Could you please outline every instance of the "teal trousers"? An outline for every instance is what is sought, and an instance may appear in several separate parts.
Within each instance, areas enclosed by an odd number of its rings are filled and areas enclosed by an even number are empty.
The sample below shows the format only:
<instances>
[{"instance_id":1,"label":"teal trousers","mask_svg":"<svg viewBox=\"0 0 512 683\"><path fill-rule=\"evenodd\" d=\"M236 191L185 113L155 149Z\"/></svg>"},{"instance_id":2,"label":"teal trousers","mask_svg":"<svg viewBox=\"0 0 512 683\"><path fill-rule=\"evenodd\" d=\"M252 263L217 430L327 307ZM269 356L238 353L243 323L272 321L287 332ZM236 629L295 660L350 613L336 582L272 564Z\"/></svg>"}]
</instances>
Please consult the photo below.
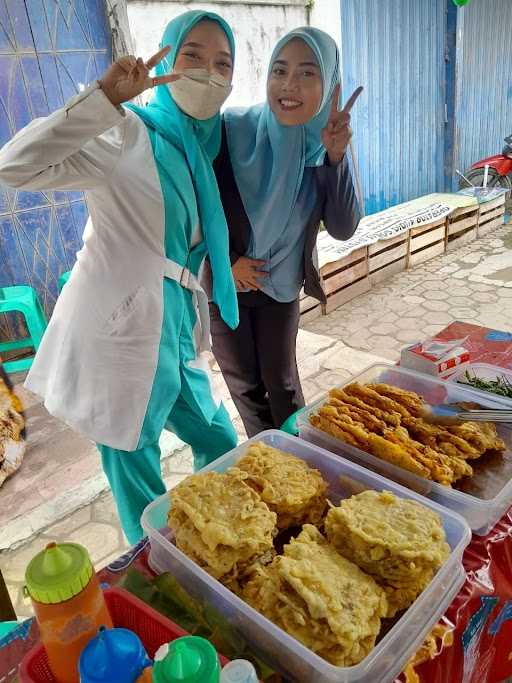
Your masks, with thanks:
<instances>
[{"instance_id":1,"label":"teal trousers","mask_svg":"<svg viewBox=\"0 0 512 683\"><path fill-rule=\"evenodd\" d=\"M123 530L130 544L136 544L144 535L140 522L141 515L146 506L165 492L166 488L161 476L160 449L158 441L131 452L118 450L99 444L103 468L110 484L117 508ZM221 405L210 426L201 413L180 396L176 402L167 420L166 427L191 446L194 457L194 467L197 471L236 446L237 436L226 409Z\"/></svg>"}]
</instances>

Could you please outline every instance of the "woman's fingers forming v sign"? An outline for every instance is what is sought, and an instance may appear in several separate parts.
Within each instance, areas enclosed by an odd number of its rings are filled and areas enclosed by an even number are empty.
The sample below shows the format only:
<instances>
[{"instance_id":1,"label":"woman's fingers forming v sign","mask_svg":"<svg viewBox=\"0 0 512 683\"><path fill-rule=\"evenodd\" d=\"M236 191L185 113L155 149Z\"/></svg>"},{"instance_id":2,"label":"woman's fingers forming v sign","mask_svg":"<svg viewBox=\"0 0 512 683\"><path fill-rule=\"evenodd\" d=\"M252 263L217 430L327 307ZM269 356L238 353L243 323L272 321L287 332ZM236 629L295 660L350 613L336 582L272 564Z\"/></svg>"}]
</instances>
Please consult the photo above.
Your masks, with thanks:
<instances>
[{"instance_id":1,"label":"woman's fingers forming v sign","mask_svg":"<svg viewBox=\"0 0 512 683\"><path fill-rule=\"evenodd\" d=\"M322 142L328 154L329 160L331 164L337 164L342 160L348 145L352 136L352 132L350 126L350 112L360 94L363 90L363 87L358 87L351 96L341 111L338 108L340 85L337 85L334 92L331 105L331 109L327 125L322 132Z\"/></svg>"},{"instance_id":2,"label":"woman's fingers forming v sign","mask_svg":"<svg viewBox=\"0 0 512 683\"><path fill-rule=\"evenodd\" d=\"M101 88L114 106L130 100L149 88L178 80L180 75L171 73L154 77L149 76L150 72L170 51L170 46L166 46L160 50L146 62L139 58L132 56L123 57L116 61L105 73L100 80Z\"/></svg>"}]
</instances>

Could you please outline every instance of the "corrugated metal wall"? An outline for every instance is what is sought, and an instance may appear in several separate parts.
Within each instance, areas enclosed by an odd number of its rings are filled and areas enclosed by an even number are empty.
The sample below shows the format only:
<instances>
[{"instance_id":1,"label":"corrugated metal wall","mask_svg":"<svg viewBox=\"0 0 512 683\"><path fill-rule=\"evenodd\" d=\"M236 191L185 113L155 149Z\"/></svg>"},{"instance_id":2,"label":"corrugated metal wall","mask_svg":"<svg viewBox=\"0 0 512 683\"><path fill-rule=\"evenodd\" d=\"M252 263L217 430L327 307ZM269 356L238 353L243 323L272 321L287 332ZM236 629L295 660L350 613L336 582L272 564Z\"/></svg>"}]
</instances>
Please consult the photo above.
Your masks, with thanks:
<instances>
[{"instance_id":1,"label":"corrugated metal wall","mask_svg":"<svg viewBox=\"0 0 512 683\"><path fill-rule=\"evenodd\" d=\"M512 132L512 43L511 38L512 16L512 3L508 0L474 0L458 13L458 59L455 155L456 167L462 170L468 168L473 162L501 151L503 138Z\"/></svg>"},{"instance_id":2,"label":"corrugated metal wall","mask_svg":"<svg viewBox=\"0 0 512 683\"><path fill-rule=\"evenodd\" d=\"M372 213L405 200L444 188L444 144L445 110L444 92L445 70L446 0L341 0L342 48L344 93L346 98L359 83L366 87L353 112L354 144L359 164L367 213Z\"/></svg>"}]
</instances>

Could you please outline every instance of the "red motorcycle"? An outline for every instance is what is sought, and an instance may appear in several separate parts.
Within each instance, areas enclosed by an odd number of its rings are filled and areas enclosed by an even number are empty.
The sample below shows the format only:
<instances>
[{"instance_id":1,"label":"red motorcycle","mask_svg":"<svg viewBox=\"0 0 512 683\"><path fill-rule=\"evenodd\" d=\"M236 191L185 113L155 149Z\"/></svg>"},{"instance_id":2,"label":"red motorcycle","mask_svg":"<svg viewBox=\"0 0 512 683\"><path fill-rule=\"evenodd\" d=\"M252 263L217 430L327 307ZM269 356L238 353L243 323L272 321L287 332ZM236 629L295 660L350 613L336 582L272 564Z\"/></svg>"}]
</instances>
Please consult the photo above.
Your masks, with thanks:
<instances>
[{"instance_id":1,"label":"red motorcycle","mask_svg":"<svg viewBox=\"0 0 512 683\"><path fill-rule=\"evenodd\" d=\"M505 144L501 154L477 161L461 178L459 184L460 189L472 186L479 187L483 187L485 172L485 166L489 165L487 183L487 187L501 187L509 191L509 197L512 190L512 135L505 138Z\"/></svg>"}]
</instances>

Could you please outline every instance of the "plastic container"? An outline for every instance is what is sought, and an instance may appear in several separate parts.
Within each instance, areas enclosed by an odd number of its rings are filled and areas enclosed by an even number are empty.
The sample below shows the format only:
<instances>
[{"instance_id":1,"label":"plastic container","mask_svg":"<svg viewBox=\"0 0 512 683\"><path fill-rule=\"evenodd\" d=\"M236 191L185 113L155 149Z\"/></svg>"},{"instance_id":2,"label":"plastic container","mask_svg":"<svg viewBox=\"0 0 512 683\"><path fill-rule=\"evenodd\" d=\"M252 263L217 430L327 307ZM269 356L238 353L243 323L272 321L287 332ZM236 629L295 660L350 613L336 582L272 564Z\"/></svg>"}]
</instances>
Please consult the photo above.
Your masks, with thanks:
<instances>
[{"instance_id":1,"label":"plastic container","mask_svg":"<svg viewBox=\"0 0 512 683\"><path fill-rule=\"evenodd\" d=\"M158 613L143 602L123 589L114 588L104 591L104 597L114 626L129 629L139 636L148 655L152 658L160 646L185 635L185 631L168 619ZM55 679L49 667L46 651L40 643L29 651L20 665L19 674L20 683L55 683Z\"/></svg>"},{"instance_id":2,"label":"plastic container","mask_svg":"<svg viewBox=\"0 0 512 683\"><path fill-rule=\"evenodd\" d=\"M45 647L51 668L59 683L79 683L78 665L81 652L90 640L95 637L101 626L112 627L111 618L105 603L101 589L87 550L82 545L71 543L51 543L32 559L25 572L26 590L31 599L35 614L39 626L41 640Z\"/></svg>"},{"instance_id":3,"label":"plastic container","mask_svg":"<svg viewBox=\"0 0 512 683\"><path fill-rule=\"evenodd\" d=\"M449 377L448 381L465 384L466 372L470 377L475 376L480 379L495 381L500 377L506 378L512 386L512 370L485 363L474 363L466 366L458 370ZM470 386L471 389L497 398L504 401L509 401L512 407L512 398L508 398L492 392L478 389Z\"/></svg>"},{"instance_id":4,"label":"plastic container","mask_svg":"<svg viewBox=\"0 0 512 683\"><path fill-rule=\"evenodd\" d=\"M418 501L440 513L452 553L438 572L430 585L362 662L354 667L342 668L331 665L272 623L214 579L175 547L170 539L171 535L166 523L170 504L170 494L165 494L148 506L142 515L142 525L149 537L151 546L149 563L156 572L170 571L194 595L222 613L240 633L263 660L286 676L299 683L389 683L402 669L451 602L464 582L465 576L461 560L463 552L470 539L470 531L465 521L458 515L366 469L315 446L275 429L261 434L221 457L202 471L224 471L235 464L250 443L261 441L298 456L322 472L330 485L328 495L333 503L366 489L388 490L400 496Z\"/></svg>"},{"instance_id":5,"label":"plastic container","mask_svg":"<svg viewBox=\"0 0 512 683\"><path fill-rule=\"evenodd\" d=\"M299 434L301 438L358 463L426 496L463 516L467 521L473 532L479 535L487 535L492 528L506 511L512 502L512 425L498 424L496 429L507 445L504 455L492 460L485 458L471 461L476 474L464 484L465 489L450 488L425 479L343 442L312 426L309 421L309 416L317 412L326 400L327 394L298 416ZM511 402L492 394L474 390L461 384L442 380L394 365L376 364L343 383L340 388L353 382L366 383L385 383L418 393L427 403L440 404L464 401L476 402L485 407L512 407Z\"/></svg>"}]
</instances>

